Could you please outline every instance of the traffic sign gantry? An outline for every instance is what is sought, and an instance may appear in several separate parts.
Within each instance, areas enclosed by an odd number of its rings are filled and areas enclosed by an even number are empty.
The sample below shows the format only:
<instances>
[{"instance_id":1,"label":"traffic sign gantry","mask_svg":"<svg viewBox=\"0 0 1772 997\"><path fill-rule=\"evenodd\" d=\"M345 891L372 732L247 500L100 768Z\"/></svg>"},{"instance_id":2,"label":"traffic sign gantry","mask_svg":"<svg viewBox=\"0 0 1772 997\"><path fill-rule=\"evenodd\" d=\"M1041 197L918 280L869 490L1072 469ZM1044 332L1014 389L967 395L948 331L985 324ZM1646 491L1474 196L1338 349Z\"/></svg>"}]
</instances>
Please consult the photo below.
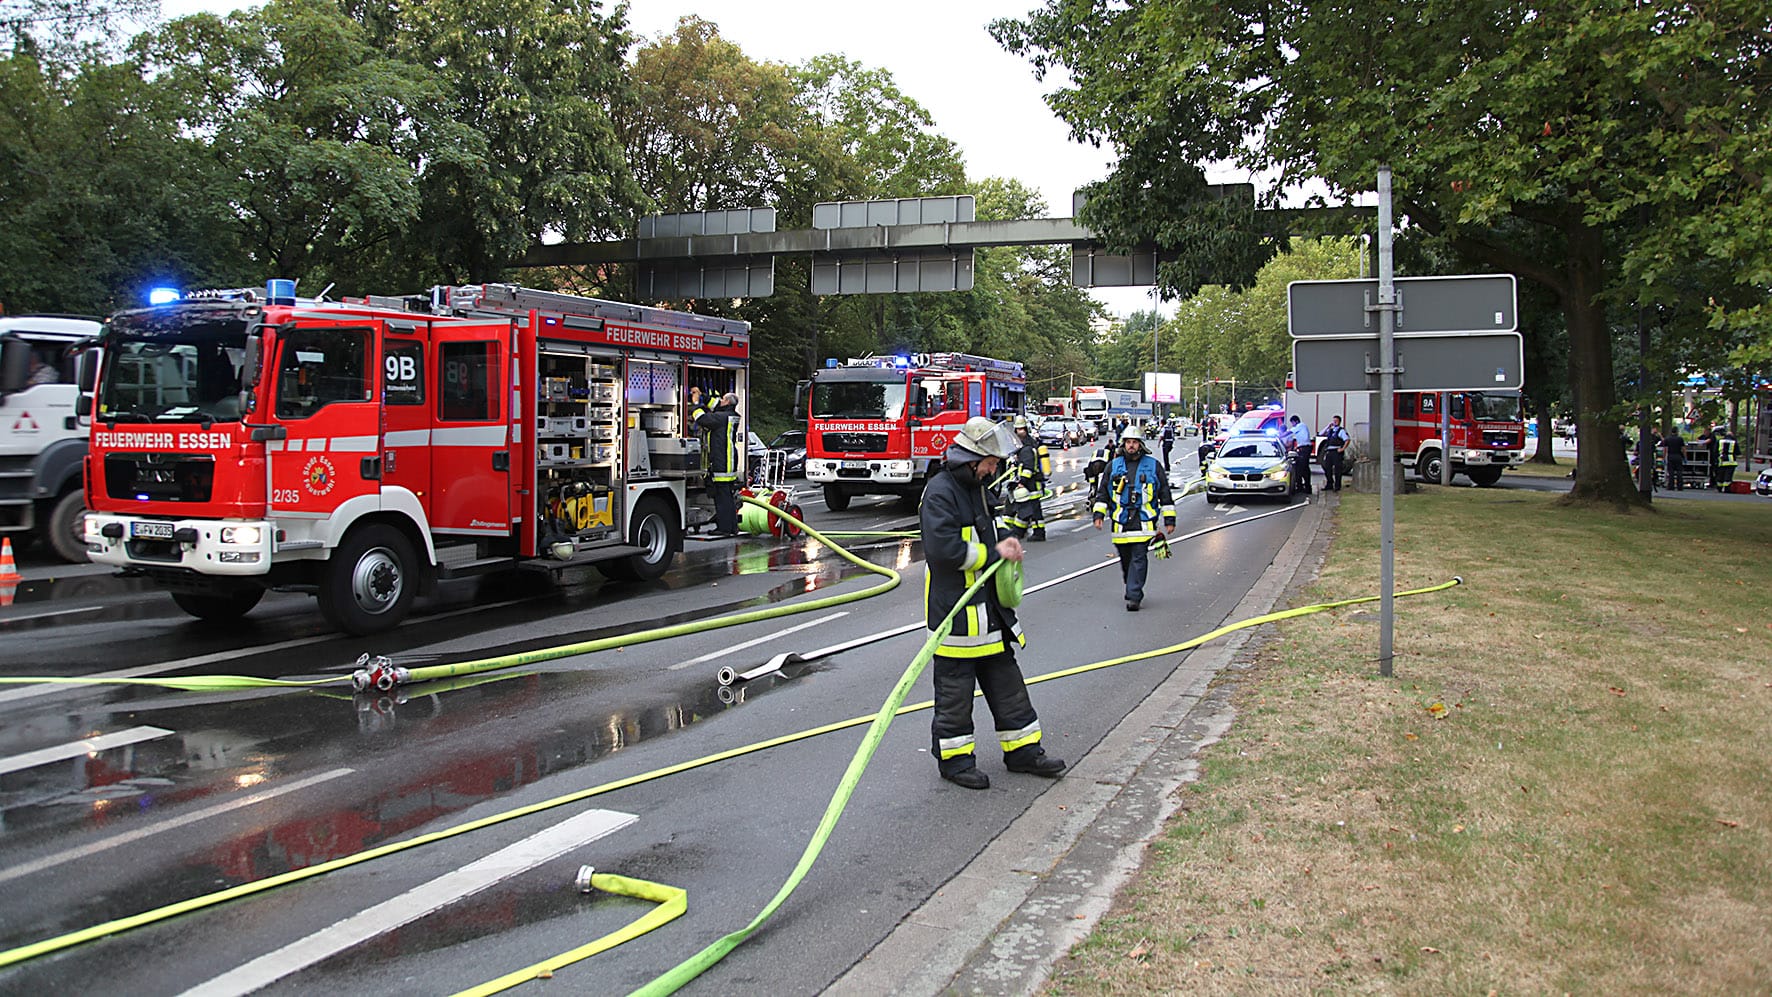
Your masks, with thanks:
<instances>
[{"instance_id":1,"label":"traffic sign gantry","mask_svg":"<svg viewBox=\"0 0 1772 997\"><path fill-rule=\"evenodd\" d=\"M1396 278L1396 311L1395 332L1396 336L1509 333L1518 329L1515 278L1511 274ZM1379 281L1373 278L1335 281L1294 281L1288 287L1289 333L1294 337L1377 337L1379 333L1377 311Z\"/></svg>"}]
</instances>

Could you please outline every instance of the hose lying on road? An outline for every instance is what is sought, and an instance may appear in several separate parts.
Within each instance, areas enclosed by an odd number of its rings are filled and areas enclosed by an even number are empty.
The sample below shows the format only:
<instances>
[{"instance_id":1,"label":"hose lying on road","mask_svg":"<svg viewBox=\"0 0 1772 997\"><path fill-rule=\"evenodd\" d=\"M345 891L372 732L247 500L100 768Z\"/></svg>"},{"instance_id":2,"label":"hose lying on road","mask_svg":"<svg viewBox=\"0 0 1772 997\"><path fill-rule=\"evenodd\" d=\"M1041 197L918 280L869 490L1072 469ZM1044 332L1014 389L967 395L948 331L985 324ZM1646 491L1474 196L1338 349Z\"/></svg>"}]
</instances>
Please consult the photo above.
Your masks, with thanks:
<instances>
[{"instance_id":1,"label":"hose lying on road","mask_svg":"<svg viewBox=\"0 0 1772 997\"><path fill-rule=\"evenodd\" d=\"M729 615L471 661L409 668L395 668L388 659L365 656L358 663L384 669L390 681L366 683L386 691L395 685L427 682L512 668L520 666L815 611L881 595L895 588L902 580L897 572L860 558L796 518L748 496L741 496L742 501L791 521L848 562L885 578L879 584L857 591L823 596L809 601L745 611ZM191 691L216 691L249 688L310 688L352 683L352 676L338 676L309 680L275 679L234 675L196 675L188 676L144 678L106 678L42 676L0 677L0 684L143 685Z\"/></svg>"},{"instance_id":2,"label":"hose lying on road","mask_svg":"<svg viewBox=\"0 0 1772 997\"><path fill-rule=\"evenodd\" d=\"M878 711L735 748L631 776L408 839L157 908L9 950L0 951L1 968L174 917L243 898L368 861L722 761L865 724L872 726L856 751L799 862L770 902L745 926L725 936L647 985L641 993L660 994L674 991L716 963L751 934L788 898L815 862L893 718L933 707L932 701L900 705L952 620L952 613L925 642ZM1365 596L1274 612L1232 623L1174 645L1078 666L1029 678L1030 685L1112 666L1190 650L1231 632L1268 623L1378 600L1380 596ZM1463 581L1456 578L1438 585L1395 593L1398 598L1441 592ZM540 975L541 969L533 967L499 978L511 985ZM975 581L973 589L991 580L995 564ZM965 606L972 589L955 606ZM871 570L886 572L891 570L863 564Z\"/></svg>"}]
</instances>

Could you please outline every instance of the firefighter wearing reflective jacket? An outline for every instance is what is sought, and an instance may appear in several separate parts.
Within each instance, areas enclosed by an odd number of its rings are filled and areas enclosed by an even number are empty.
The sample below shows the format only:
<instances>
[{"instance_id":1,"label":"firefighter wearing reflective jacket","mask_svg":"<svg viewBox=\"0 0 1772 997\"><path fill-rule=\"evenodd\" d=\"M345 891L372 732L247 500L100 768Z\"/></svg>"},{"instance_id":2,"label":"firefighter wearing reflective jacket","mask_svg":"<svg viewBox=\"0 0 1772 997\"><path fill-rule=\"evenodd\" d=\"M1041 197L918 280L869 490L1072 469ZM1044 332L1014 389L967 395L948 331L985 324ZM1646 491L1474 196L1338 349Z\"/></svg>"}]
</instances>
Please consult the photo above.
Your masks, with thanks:
<instances>
[{"instance_id":1,"label":"firefighter wearing reflective jacket","mask_svg":"<svg viewBox=\"0 0 1772 997\"><path fill-rule=\"evenodd\" d=\"M1033 436L1025 417L1017 416L1013 422L1017 445L1011 469L1010 502L1003 521L1013 535L1033 541L1045 541L1046 535L1042 501L1051 494L1047 488L1052 466L1049 450Z\"/></svg>"},{"instance_id":2,"label":"firefighter wearing reflective jacket","mask_svg":"<svg viewBox=\"0 0 1772 997\"><path fill-rule=\"evenodd\" d=\"M1008 770L1055 778L1065 770L1065 763L1044 753L1040 724L1012 650L1026 642L1013 610L1003 604L994 584L986 581L956 613L951 630L938 642L933 661L934 707L932 746L942 778L969 789L988 789L989 778L977 769L974 746L973 691L980 688L991 713ZM982 417L973 417L962 428L923 495L919 522L926 561L925 592L926 624L934 632L985 568L997 560L1021 561L1024 552L1020 541L1012 536L999 539L985 487L1016 448L1008 430Z\"/></svg>"},{"instance_id":3,"label":"firefighter wearing reflective jacket","mask_svg":"<svg viewBox=\"0 0 1772 997\"><path fill-rule=\"evenodd\" d=\"M734 536L738 535L737 492L742 441L738 430L740 419L737 409L737 394L727 392L715 406L695 419L696 425L707 433L709 489L715 505L715 536Z\"/></svg>"},{"instance_id":4,"label":"firefighter wearing reflective jacket","mask_svg":"<svg viewBox=\"0 0 1772 997\"><path fill-rule=\"evenodd\" d=\"M1125 609L1138 612L1143 598L1150 546L1160 531L1164 538L1174 529L1176 514L1166 474L1157 460L1146 452L1143 438L1136 427L1128 427L1121 435L1121 452L1114 457L1101 477L1093 495L1093 525L1099 531L1106 519L1112 523L1112 539L1119 557L1125 586Z\"/></svg>"}]
</instances>

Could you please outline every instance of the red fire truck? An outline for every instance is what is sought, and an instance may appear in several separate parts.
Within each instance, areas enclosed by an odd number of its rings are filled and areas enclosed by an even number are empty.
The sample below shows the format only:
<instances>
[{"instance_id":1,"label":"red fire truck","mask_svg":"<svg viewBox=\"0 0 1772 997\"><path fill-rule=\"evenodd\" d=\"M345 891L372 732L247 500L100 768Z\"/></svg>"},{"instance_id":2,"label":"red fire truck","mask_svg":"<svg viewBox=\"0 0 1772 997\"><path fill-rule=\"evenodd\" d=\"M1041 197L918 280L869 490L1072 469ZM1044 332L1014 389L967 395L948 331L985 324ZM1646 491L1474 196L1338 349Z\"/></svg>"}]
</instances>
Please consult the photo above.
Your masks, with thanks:
<instances>
[{"instance_id":1,"label":"red fire truck","mask_svg":"<svg viewBox=\"0 0 1772 997\"><path fill-rule=\"evenodd\" d=\"M1398 391L1394 393L1393 441L1398 460L1424 481L1439 482L1441 456L1450 450L1453 474L1464 474L1479 486L1498 483L1506 469L1519 467L1525 459L1526 435L1519 391L1445 393ZM1289 377L1285 404L1288 415L1299 415L1319 438L1333 415L1340 415L1349 432L1364 438L1370 430L1370 392L1297 392ZM1450 447L1442 444L1440 427L1442 397L1449 410Z\"/></svg>"},{"instance_id":2,"label":"red fire truck","mask_svg":"<svg viewBox=\"0 0 1772 997\"><path fill-rule=\"evenodd\" d=\"M118 313L108 321L85 474L89 508L84 534L90 559L159 581L183 610L204 619L230 619L250 611L267 588L314 592L328 621L358 635L393 627L407 614L415 594L441 579L520 567L594 565L613 578L653 578L667 570L686 529L709 518L698 436L686 421L687 387L747 395L749 323L497 284L436 288L427 294L340 301L296 299L292 281L271 281L265 290L201 292L170 304Z\"/></svg>"},{"instance_id":3,"label":"red fire truck","mask_svg":"<svg viewBox=\"0 0 1772 997\"><path fill-rule=\"evenodd\" d=\"M960 425L978 414L1000 419L1025 412L1025 377L1021 363L959 353L929 354L851 359L816 371L799 393L807 412L806 479L822 484L827 506L835 512L846 509L852 496L864 494L896 494L913 506Z\"/></svg>"},{"instance_id":4,"label":"red fire truck","mask_svg":"<svg viewBox=\"0 0 1772 997\"><path fill-rule=\"evenodd\" d=\"M1434 393L1401 391L1395 393L1394 439L1396 452L1404 466L1413 468L1420 480L1439 482L1443 456L1450 455L1452 473L1466 475L1479 486L1498 483L1506 469L1519 467L1524 461L1526 435L1520 393L1511 391ZM1449 438L1442 445L1440 400L1444 399L1449 413Z\"/></svg>"}]
</instances>

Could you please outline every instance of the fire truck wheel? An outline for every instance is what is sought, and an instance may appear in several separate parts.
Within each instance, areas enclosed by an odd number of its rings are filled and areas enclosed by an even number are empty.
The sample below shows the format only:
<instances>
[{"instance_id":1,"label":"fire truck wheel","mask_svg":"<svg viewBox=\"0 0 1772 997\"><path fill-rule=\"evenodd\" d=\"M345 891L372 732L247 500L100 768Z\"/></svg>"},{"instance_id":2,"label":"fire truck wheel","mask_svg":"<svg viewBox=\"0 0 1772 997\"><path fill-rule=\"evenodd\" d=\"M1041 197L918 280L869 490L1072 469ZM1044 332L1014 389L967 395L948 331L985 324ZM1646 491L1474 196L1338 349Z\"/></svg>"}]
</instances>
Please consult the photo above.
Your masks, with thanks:
<instances>
[{"instance_id":1,"label":"fire truck wheel","mask_svg":"<svg viewBox=\"0 0 1772 997\"><path fill-rule=\"evenodd\" d=\"M1437 483L1441 475L1441 456L1439 451L1431 450L1425 452L1418 460L1416 465L1417 475L1420 480L1430 483Z\"/></svg>"},{"instance_id":2,"label":"fire truck wheel","mask_svg":"<svg viewBox=\"0 0 1772 997\"><path fill-rule=\"evenodd\" d=\"M220 593L207 592L201 593L174 590L171 594L174 601L184 612L201 620L222 622L236 620L248 613L261 599L265 590L257 585L243 585L230 592Z\"/></svg>"},{"instance_id":3,"label":"fire truck wheel","mask_svg":"<svg viewBox=\"0 0 1772 997\"><path fill-rule=\"evenodd\" d=\"M1481 487L1491 486L1499 482L1503 474L1503 467L1486 467L1474 468L1467 473L1474 483Z\"/></svg>"},{"instance_id":4,"label":"fire truck wheel","mask_svg":"<svg viewBox=\"0 0 1772 997\"><path fill-rule=\"evenodd\" d=\"M88 559L84 530L84 520L85 506L83 489L76 489L56 501L50 513L46 529L50 546L58 558L70 563L86 563Z\"/></svg>"},{"instance_id":5,"label":"fire truck wheel","mask_svg":"<svg viewBox=\"0 0 1772 997\"><path fill-rule=\"evenodd\" d=\"M417 587L415 559L410 542L397 528L383 524L371 524L351 531L327 563L318 595L321 612L332 626L343 632L359 636L383 631L399 624L407 614Z\"/></svg>"},{"instance_id":6,"label":"fire truck wheel","mask_svg":"<svg viewBox=\"0 0 1772 997\"><path fill-rule=\"evenodd\" d=\"M602 573L613 579L649 581L662 576L669 567L674 553L682 547L680 527L673 516L670 504L657 498L648 498L637 505L633 522L632 545L642 548L642 552L617 560L600 562L596 565Z\"/></svg>"},{"instance_id":7,"label":"fire truck wheel","mask_svg":"<svg viewBox=\"0 0 1772 997\"><path fill-rule=\"evenodd\" d=\"M843 490L842 486L835 484L825 484L824 489L824 496L827 507L830 511L837 512L845 511L850 503L850 496Z\"/></svg>"}]
</instances>

